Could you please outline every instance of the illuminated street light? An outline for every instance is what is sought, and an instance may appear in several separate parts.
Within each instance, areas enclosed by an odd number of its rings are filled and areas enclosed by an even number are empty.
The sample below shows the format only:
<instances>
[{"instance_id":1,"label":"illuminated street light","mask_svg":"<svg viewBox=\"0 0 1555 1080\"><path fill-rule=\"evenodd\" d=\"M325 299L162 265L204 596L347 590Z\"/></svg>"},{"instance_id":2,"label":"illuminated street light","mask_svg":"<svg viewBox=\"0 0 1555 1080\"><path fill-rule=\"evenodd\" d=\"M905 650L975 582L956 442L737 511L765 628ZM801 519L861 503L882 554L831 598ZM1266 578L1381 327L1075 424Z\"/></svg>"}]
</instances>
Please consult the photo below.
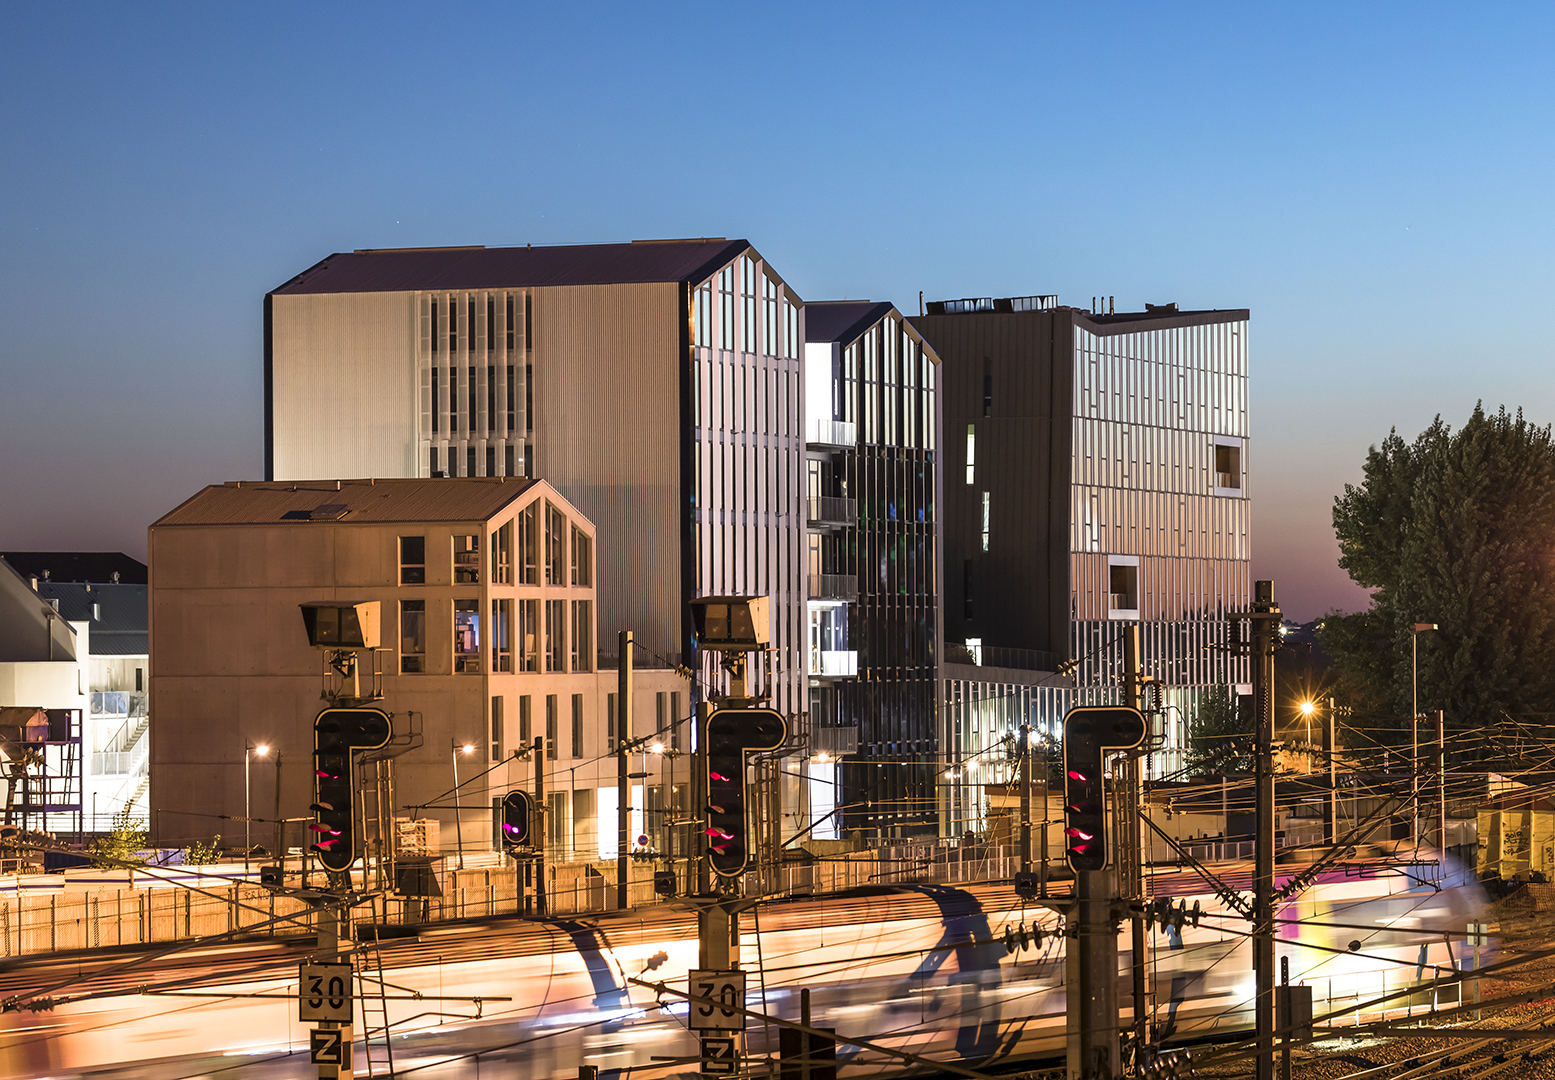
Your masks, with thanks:
<instances>
[{"instance_id":1,"label":"illuminated street light","mask_svg":"<svg viewBox=\"0 0 1555 1080\"><path fill-rule=\"evenodd\" d=\"M455 810L456 842L458 853L458 868L463 870L462 829L462 824L460 816L460 785L457 760L459 751L469 756L474 750L473 744L467 743L460 745L456 740L451 740L451 755L453 767Z\"/></svg>"},{"instance_id":2,"label":"illuminated street light","mask_svg":"<svg viewBox=\"0 0 1555 1080\"><path fill-rule=\"evenodd\" d=\"M649 751L654 754L662 754L665 748L662 742L657 741L649 745Z\"/></svg>"}]
</instances>

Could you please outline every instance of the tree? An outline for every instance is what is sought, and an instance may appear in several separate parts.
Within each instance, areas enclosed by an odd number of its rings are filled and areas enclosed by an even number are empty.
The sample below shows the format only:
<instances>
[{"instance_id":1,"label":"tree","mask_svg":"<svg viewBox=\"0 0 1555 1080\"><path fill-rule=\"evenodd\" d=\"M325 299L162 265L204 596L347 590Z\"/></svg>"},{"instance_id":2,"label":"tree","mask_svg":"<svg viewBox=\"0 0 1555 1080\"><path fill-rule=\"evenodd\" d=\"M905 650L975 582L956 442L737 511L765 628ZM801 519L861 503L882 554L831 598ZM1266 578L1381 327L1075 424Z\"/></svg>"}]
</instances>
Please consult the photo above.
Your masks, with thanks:
<instances>
[{"instance_id":1,"label":"tree","mask_svg":"<svg viewBox=\"0 0 1555 1080\"><path fill-rule=\"evenodd\" d=\"M1186 769L1192 775L1203 775L1213 772L1251 771L1254 766L1252 728L1245 718L1239 717L1233 697L1228 686L1220 684L1207 689L1199 698L1197 709L1188 723Z\"/></svg>"},{"instance_id":2,"label":"tree","mask_svg":"<svg viewBox=\"0 0 1555 1080\"><path fill-rule=\"evenodd\" d=\"M1412 623L1437 623L1441 629L1419 634L1419 708L1444 710L1451 730L1476 733L1504 718L1544 712L1555 691L1555 453L1550 427L1537 427L1503 409L1491 416L1478 404L1466 424L1455 433L1439 418L1410 445L1393 432L1367 455L1363 482L1335 498L1333 523L1341 551L1340 564L1356 582L1375 591L1370 611L1326 617L1321 641L1339 668L1341 688L1360 726L1368 714L1393 742L1408 742L1410 728ZM1482 756L1483 738L1458 741L1459 756Z\"/></svg>"},{"instance_id":3,"label":"tree","mask_svg":"<svg viewBox=\"0 0 1555 1080\"><path fill-rule=\"evenodd\" d=\"M146 848L148 832L144 821L134 819L127 807L114 815L112 829L108 834L93 841L88 848L88 854L93 857L93 865L100 869L121 869L127 864L144 865L145 860L137 854Z\"/></svg>"}]
</instances>

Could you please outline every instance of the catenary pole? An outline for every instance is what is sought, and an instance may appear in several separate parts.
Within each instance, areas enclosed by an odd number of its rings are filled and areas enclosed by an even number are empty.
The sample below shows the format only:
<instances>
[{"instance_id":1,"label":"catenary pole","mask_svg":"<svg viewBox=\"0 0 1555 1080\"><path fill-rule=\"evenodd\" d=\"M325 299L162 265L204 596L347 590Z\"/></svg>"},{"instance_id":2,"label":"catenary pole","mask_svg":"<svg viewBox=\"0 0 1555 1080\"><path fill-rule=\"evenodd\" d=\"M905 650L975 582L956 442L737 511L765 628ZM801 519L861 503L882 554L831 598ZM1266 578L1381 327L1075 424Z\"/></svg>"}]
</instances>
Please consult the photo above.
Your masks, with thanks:
<instances>
[{"instance_id":1,"label":"catenary pole","mask_svg":"<svg viewBox=\"0 0 1555 1080\"><path fill-rule=\"evenodd\" d=\"M1273 581L1256 581L1251 616L1253 701L1257 751L1256 770L1254 908L1253 944L1256 993L1255 1006L1258 1080L1272 1080L1274 1069L1274 1024L1275 986L1273 900L1274 886L1275 836L1273 749L1273 711L1274 655L1279 645L1280 610L1275 601Z\"/></svg>"},{"instance_id":2,"label":"catenary pole","mask_svg":"<svg viewBox=\"0 0 1555 1080\"><path fill-rule=\"evenodd\" d=\"M631 729L633 678L633 631L621 630L618 637L619 662L616 719L616 748L618 767L618 846L616 863L617 879L616 911L624 911L629 905L629 877L628 860L630 825L629 745L631 737Z\"/></svg>"}]
</instances>

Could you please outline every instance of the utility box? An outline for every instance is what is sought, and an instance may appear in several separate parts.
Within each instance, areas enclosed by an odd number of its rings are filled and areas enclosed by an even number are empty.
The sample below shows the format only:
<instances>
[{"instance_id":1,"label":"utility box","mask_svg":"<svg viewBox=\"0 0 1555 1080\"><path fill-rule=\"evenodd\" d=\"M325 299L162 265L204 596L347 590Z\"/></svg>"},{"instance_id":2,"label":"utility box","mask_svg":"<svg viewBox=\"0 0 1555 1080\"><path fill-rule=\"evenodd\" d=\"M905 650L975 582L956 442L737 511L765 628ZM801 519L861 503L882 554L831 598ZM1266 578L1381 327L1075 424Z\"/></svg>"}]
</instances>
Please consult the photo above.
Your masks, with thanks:
<instances>
[{"instance_id":1,"label":"utility box","mask_svg":"<svg viewBox=\"0 0 1555 1080\"><path fill-rule=\"evenodd\" d=\"M699 647L716 651L747 651L765 648L770 642L770 602L768 596L716 596L694 599L691 603Z\"/></svg>"},{"instance_id":2,"label":"utility box","mask_svg":"<svg viewBox=\"0 0 1555 1080\"><path fill-rule=\"evenodd\" d=\"M343 604L331 602L304 603L300 606L310 646L327 649L377 649L380 644L380 602L373 601L353 604Z\"/></svg>"},{"instance_id":3,"label":"utility box","mask_svg":"<svg viewBox=\"0 0 1555 1080\"><path fill-rule=\"evenodd\" d=\"M1313 1010L1312 987L1303 985L1281 985L1276 987L1276 1037L1284 1037L1288 1030L1291 1040L1310 1041L1313 1037Z\"/></svg>"}]
</instances>

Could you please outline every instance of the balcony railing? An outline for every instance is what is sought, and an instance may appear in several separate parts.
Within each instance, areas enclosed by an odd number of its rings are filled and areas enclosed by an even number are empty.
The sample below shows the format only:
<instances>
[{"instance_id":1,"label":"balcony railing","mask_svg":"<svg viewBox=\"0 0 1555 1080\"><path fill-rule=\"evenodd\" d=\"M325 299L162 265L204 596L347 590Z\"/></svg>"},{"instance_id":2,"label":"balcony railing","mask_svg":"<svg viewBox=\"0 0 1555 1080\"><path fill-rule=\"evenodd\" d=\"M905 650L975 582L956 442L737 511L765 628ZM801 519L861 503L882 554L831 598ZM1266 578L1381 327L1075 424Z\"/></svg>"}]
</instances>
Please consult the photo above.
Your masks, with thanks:
<instances>
[{"instance_id":1,"label":"balcony railing","mask_svg":"<svg viewBox=\"0 0 1555 1080\"><path fill-rule=\"evenodd\" d=\"M831 420L813 420L807 434L807 441L810 445L842 448L856 446L856 423Z\"/></svg>"},{"instance_id":2,"label":"balcony railing","mask_svg":"<svg viewBox=\"0 0 1555 1080\"><path fill-rule=\"evenodd\" d=\"M856 500L849 498L813 496L807 500L807 521L810 526L834 526L838 527L855 525L857 521L857 513Z\"/></svg>"},{"instance_id":3,"label":"balcony railing","mask_svg":"<svg viewBox=\"0 0 1555 1080\"><path fill-rule=\"evenodd\" d=\"M962 643L948 642L945 646L945 662L954 664L977 665L1031 671L1051 672L1058 669L1058 657L1054 653L1046 651L1004 648L983 645L974 650Z\"/></svg>"},{"instance_id":4,"label":"balcony railing","mask_svg":"<svg viewBox=\"0 0 1555 1080\"><path fill-rule=\"evenodd\" d=\"M857 578L853 575L819 574L809 574L807 578L807 595L809 599L855 601L858 596Z\"/></svg>"},{"instance_id":5,"label":"balcony railing","mask_svg":"<svg viewBox=\"0 0 1555 1080\"><path fill-rule=\"evenodd\" d=\"M1216 483L1218 487L1229 489L1240 489L1240 480L1238 476L1230 472L1216 472Z\"/></svg>"},{"instance_id":6,"label":"balcony railing","mask_svg":"<svg viewBox=\"0 0 1555 1080\"><path fill-rule=\"evenodd\" d=\"M1137 610L1137 600L1132 596L1122 593L1109 593L1109 610L1115 611L1122 610Z\"/></svg>"},{"instance_id":7,"label":"balcony railing","mask_svg":"<svg viewBox=\"0 0 1555 1080\"><path fill-rule=\"evenodd\" d=\"M858 656L857 651L840 651L810 650L809 655L809 675L814 677L829 678L848 678L857 676Z\"/></svg>"}]
</instances>

